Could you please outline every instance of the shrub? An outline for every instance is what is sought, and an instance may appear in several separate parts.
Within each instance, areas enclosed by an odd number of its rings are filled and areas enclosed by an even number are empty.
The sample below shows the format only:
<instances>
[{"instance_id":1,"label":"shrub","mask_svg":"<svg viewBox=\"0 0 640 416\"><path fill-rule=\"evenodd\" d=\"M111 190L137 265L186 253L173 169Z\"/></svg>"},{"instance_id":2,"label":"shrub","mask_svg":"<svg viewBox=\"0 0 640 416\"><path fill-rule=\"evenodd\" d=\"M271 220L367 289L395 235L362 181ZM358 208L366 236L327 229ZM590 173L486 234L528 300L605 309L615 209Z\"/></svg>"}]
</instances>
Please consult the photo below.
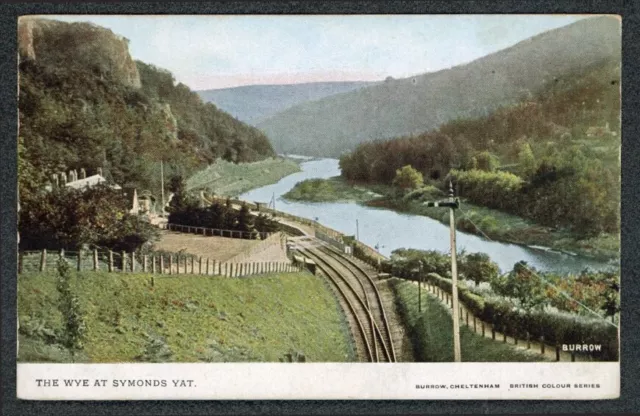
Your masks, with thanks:
<instances>
[{"instance_id":1,"label":"shrub","mask_svg":"<svg viewBox=\"0 0 640 416\"><path fill-rule=\"evenodd\" d=\"M553 345L566 344L603 344L603 349L599 359L607 361L618 361L618 329L602 319L590 318L564 312L556 312L537 310L528 312L522 309L515 308L507 299L502 298L488 299L473 293L463 285L458 285L459 300L475 315L480 319L493 325L496 330L521 339L526 339L527 335L537 340L544 336L545 342ZM442 277L435 273L428 273L425 277L428 282L451 294L452 290L451 280Z\"/></svg>"}]
</instances>

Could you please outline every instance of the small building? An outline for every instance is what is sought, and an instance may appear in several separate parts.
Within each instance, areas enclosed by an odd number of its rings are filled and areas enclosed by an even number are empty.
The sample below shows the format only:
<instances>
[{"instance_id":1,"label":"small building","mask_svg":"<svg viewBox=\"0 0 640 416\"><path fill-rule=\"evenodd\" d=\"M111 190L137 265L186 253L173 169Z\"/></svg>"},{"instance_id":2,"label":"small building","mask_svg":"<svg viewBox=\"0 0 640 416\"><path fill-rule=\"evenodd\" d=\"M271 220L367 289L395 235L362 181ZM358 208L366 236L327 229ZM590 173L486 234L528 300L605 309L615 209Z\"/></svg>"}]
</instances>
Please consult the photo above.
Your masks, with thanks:
<instances>
[{"instance_id":1,"label":"small building","mask_svg":"<svg viewBox=\"0 0 640 416\"><path fill-rule=\"evenodd\" d=\"M92 187L102 183L106 183L107 181L101 174L96 174L85 178L72 181L66 183L65 186L76 189L83 189ZM119 185L115 184L110 186L114 189L122 189Z\"/></svg>"}]
</instances>

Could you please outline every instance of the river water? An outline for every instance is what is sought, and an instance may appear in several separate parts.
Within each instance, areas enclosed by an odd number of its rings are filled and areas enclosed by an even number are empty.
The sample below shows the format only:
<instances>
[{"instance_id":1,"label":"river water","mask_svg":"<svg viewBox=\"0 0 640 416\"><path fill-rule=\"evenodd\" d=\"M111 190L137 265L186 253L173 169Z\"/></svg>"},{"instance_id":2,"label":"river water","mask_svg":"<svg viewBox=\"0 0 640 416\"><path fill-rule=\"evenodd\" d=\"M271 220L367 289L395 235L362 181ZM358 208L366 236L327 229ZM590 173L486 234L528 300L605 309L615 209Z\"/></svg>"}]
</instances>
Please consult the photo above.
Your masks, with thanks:
<instances>
[{"instance_id":1,"label":"river water","mask_svg":"<svg viewBox=\"0 0 640 416\"><path fill-rule=\"evenodd\" d=\"M314 178L328 178L340 175L340 170L337 159L323 159L303 162L301 166L302 171L290 175L282 179L277 183L248 191L239 197L243 200L268 203L275 195L275 209L310 219L316 219L322 224L348 235L356 235L356 219L358 223L359 240L372 247L378 246L378 251L387 256L394 250L400 248L411 248L449 252L450 236L449 226L425 216L400 213L387 209L368 207L352 202L335 202L319 203L288 201L282 198L298 181ZM510 271L516 262L523 260L540 270L567 273L580 271L587 267L598 269L612 268L612 265L593 259L537 249L519 245L490 241L478 236L457 231L457 252L464 250L468 253L477 252L487 253L499 266L503 272Z\"/></svg>"}]
</instances>

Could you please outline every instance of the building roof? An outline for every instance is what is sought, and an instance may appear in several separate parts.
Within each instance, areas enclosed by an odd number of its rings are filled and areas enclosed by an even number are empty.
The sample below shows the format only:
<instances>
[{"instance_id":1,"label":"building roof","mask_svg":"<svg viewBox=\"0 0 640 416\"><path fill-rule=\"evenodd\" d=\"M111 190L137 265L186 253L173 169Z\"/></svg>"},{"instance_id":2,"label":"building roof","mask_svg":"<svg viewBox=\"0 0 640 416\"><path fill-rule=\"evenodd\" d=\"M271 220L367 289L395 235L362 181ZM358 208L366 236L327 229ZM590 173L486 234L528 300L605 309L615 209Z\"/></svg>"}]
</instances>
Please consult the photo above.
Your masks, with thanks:
<instances>
[{"instance_id":1,"label":"building roof","mask_svg":"<svg viewBox=\"0 0 640 416\"><path fill-rule=\"evenodd\" d=\"M105 183L106 179L102 176L98 174L74 181L68 182L64 185L76 189L81 189L89 187L92 187L101 183ZM120 185L115 184L111 187L117 189L121 189Z\"/></svg>"}]
</instances>

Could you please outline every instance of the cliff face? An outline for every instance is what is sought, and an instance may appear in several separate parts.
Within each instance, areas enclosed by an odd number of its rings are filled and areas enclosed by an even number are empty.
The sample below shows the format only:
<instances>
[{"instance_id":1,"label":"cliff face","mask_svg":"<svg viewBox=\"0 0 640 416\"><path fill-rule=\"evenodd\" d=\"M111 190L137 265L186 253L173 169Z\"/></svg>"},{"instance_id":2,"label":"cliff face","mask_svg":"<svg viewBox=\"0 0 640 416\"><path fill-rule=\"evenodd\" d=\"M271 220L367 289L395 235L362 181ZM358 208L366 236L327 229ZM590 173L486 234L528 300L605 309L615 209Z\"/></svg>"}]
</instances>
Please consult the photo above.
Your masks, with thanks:
<instances>
[{"instance_id":1,"label":"cliff face","mask_svg":"<svg viewBox=\"0 0 640 416\"><path fill-rule=\"evenodd\" d=\"M109 78L124 85L135 88L140 88L141 84L137 66L129 53L127 39L115 34L110 30L88 23L66 23L45 19L29 17L24 17L19 20L18 27L18 45L20 60L36 60L43 64L57 66L66 66L70 62L74 62L80 66L85 66L101 76Z\"/></svg>"}]
</instances>

